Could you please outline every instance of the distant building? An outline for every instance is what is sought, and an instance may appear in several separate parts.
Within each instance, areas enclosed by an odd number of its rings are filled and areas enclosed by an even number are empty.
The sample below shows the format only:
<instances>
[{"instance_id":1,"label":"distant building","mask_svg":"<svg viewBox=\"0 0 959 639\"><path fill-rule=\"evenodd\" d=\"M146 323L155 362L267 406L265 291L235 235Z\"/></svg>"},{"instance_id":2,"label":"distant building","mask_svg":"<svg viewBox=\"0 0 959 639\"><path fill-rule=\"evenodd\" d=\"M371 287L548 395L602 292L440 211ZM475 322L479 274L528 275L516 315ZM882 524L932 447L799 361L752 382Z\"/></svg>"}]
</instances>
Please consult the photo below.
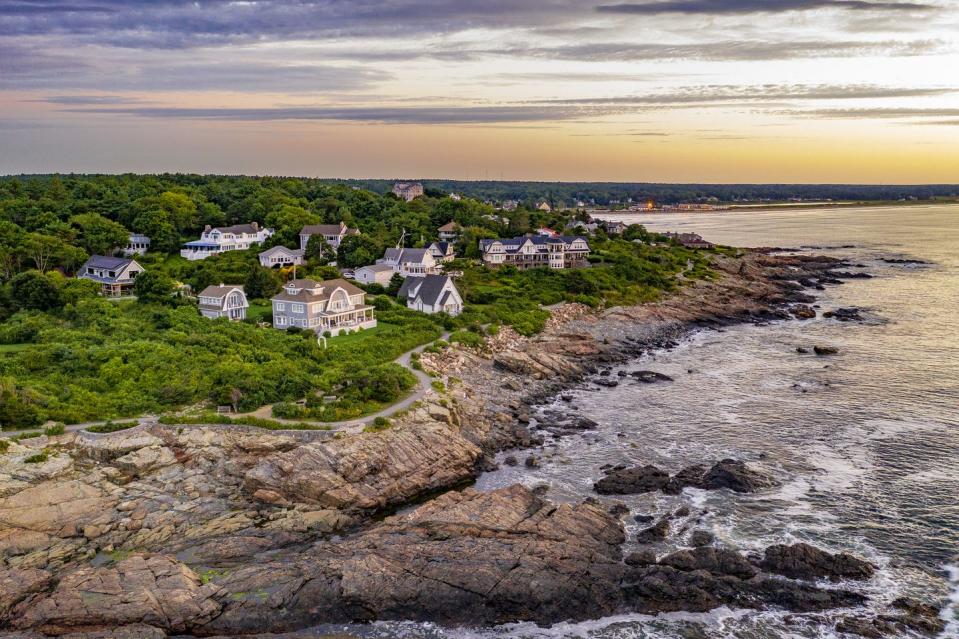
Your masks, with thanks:
<instances>
[{"instance_id":1,"label":"distant building","mask_svg":"<svg viewBox=\"0 0 959 639\"><path fill-rule=\"evenodd\" d=\"M310 225L304 226L299 235L300 243L300 249L305 251L310 238L314 235L320 235L334 250L338 248L342 241L346 236L359 234L358 229L349 229L345 223L341 222L339 224L325 225Z\"/></svg>"},{"instance_id":2,"label":"distant building","mask_svg":"<svg viewBox=\"0 0 959 639\"><path fill-rule=\"evenodd\" d=\"M460 201L462 200L462 196L456 193L451 193L449 196L451 200L456 201Z\"/></svg>"},{"instance_id":3,"label":"distant building","mask_svg":"<svg viewBox=\"0 0 959 639\"><path fill-rule=\"evenodd\" d=\"M662 234L670 239L678 242L683 246L687 248L700 249L707 249L714 248L716 245L703 239L700 235L693 233L678 233L671 232Z\"/></svg>"},{"instance_id":4,"label":"distant building","mask_svg":"<svg viewBox=\"0 0 959 639\"><path fill-rule=\"evenodd\" d=\"M605 223L605 229L608 234L613 235L620 235L626 231L627 225L620 221L610 221Z\"/></svg>"},{"instance_id":5,"label":"distant building","mask_svg":"<svg viewBox=\"0 0 959 639\"><path fill-rule=\"evenodd\" d=\"M191 261L206 259L211 256L234 250L244 250L261 243L274 234L273 229L265 228L260 228L256 221L248 224L243 224L225 227L212 227L208 224L201 235L200 240L188 242L182 249L180 255Z\"/></svg>"},{"instance_id":6,"label":"distant building","mask_svg":"<svg viewBox=\"0 0 959 639\"><path fill-rule=\"evenodd\" d=\"M136 277L144 271L143 267L137 263L134 259L128 258L93 255L82 266L77 274L77 278L91 280L101 285L101 294L106 297L118 297L132 295Z\"/></svg>"},{"instance_id":7,"label":"distant building","mask_svg":"<svg viewBox=\"0 0 959 639\"><path fill-rule=\"evenodd\" d=\"M538 211L539 210L545 212L551 212L552 208L548 202L544 201L537 206Z\"/></svg>"},{"instance_id":8,"label":"distant building","mask_svg":"<svg viewBox=\"0 0 959 639\"><path fill-rule=\"evenodd\" d=\"M460 315L463 309L463 300L452 279L445 275L429 275L421 278L407 278L400 289L398 295L399 299L404 300L409 308L429 314L446 313L452 316Z\"/></svg>"},{"instance_id":9,"label":"distant building","mask_svg":"<svg viewBox=\"0 0 959 639\"><path fill-rule=\"evenodd\" d=\"M409 202L416 198L424 195L424 188L422 184L418 182L398 182L393 185L392 191L396 196Z\"/></svg>"},{"instance_id":10,"label":"distant building","mask_svg":"<svg viewBox=\"0 0 959 639\"><path fill-rule=\"evenodd\" d=\"M536 230L536 234L545 237L555 237L560 236L558 232L550 228L545 227L541 227Z\"/></svg>"},{"instance_id":11,"label":"distant building","mask_svg":"<svg viewBox=\"0 0 959 639\"><path fill-rule=\"evenodd\" d=\"M591 235L599 228L599 224L594 222L586 222L579 220L573 220L566 225L566 229L572 231L577 231L587 233Z\"/></svg>"},{"instance_id":12,"label":"distant building","mask_svg":"<svg viewBox=\"0 0 959 639\"><path fill-rule=\"evenodd\" d=\"M514 211L519 206L519 202L516 200L507 200L502 203L501 209L507 211Z\"/></svg>"},{"instance_id":13,"label":"distant building","mask_svg":"<svg viewBox=\"0 0 959 639\"><path fill-rule=\"evenodd\" d=\"M320 334L327 332L334 336L344 332L376 327L373 307L365 304L365 294L363 290L344 280L340 279L319 282L309 279L288 281L281 293L271 298L274 328L284 330L294 327L314 331Z\"/></svg>"},{"instance_id":14,"label":"distant building","mask_svg":"<svg viewBox=\"0 0 959 639\"><path fill-rule=\"evenodd\" d=\"M478 243L484 264L492 266L511 265L521 269L540 267L548 267L553 269L580 268L588 265L587 259L590 252L590 248L586 238L578 236L547 237L535 235L506 239L483 239Z\"/></svg>"},{"instance_id":15,"label":"distant building","mask_svg":"<svg viewBox=\"0 0 959 639\"><path fill-rule=\"evenodd\" d=\"M385 251L384 257L376 262L391 266L395 272L399 273L404 277L421 277L432 274L438 274L440 270L435 259L429 249L389 248Z\"/></svg>"},{"instance_id":16,"label":"distant building","mask_svg":"<svg viewBox=\"0 0 959 639\"><path fill-rule=\"evenodd\" d=\"M129 236L128 243L121 251L125 257L129 257L146 254L149 250L151 242L150 238L145 235L136 233L131 233Z\"/></svg>"},{"instance_id":17,"label":"distant building","mask_svg":"<svg viewBox=\"0 0 959 639\"><path fill-rule=\"evenodd\" d=\"M452 221L438 228L438 235L440 240L450 242L457 241L462 230L459 224Z\"/></svg>"},{"instance_id":18,"label":"distant building","mask_svg":"<svg viewBox=\"0 0 959 639\"><path fill-rule=\"evenodd\" d=\"M204 317L212 319L223 317L236 321L245 319L249 304L243 287L238 285L229 285L221 284L217 286L209 286L199 293L198 300L200 313Z\"/></svg>"},{"instance_id":19,"label":"distant building","mask_svg":"<svg viewBox=\"0 0 959 639\"><path fill-rule=\"evenodd\" d=\"M374 264L355 269L353 279L364 284L378 284L385 287L389 285L391 279L396 272L393 266L386 264Z\"/></svg>"},{"instance_id":20,"label":"distant building","mask_svg":"<svg viewBox=\"0 0 959 639\"><path fill-rule=\"evenodd\" d=\"M291 249L285 246L275 246L259 254L259 263L266 268L285 267L297 265L303 265L305 262L303 249Z\"/></svg>"},{"instance_id":21,"label":"distant building","mask_svg":"<svg viewBox=\"0 0 959 639\"><path fill-rule=\"evenodd\" d=\"M450 242L443 241L439 242L434 242L427 247L434 259L438 262L447 262L455 259L455 252L453 244Z\"/></svg>"}]
</instances>

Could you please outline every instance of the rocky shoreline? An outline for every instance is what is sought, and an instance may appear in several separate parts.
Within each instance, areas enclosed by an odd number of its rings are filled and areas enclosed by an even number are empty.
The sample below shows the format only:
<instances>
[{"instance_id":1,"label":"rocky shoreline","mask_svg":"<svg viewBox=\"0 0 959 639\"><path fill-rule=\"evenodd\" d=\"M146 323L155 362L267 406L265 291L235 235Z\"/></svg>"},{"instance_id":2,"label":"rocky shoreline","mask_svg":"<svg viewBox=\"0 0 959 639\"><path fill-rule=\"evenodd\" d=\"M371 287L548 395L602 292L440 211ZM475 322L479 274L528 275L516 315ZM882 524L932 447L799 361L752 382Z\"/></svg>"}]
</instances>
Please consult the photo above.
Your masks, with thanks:
<instances>
[{"instance_id":1,"label":"rocky shoreline","mask_svg":"<svg viewBox=\"0 0 959 639\"><path fill-rule=\"evenodd\" d=\"M617 505L595 499L578 505L554 504L521 485L486 493L465 488L501 451L538 445L545 435L562 436L589 428L589 423L557 423L535 432L529 428L531 407L611 365L671 344L695 328L815 316L813 290L843 280L852 265L824 257L750 253L741 258L717 257L718 279L692 283L659 303L595 312L572 305L556 311L543 334L526 339L505 328L482 350L453 347L422 357L424 368L436 372L447 385L383 432L315 441L296 435L212 426L184 428L154 424L106 436L76 433L15 443L0 459L0 619L0 637L97 637L232 636L295 631L322 623L400 619L467 625L592 619L625 612L707 611L721 605L807 612L861 605L864 597L853 590L817 585L817 579L868 580L875 568L850 555L833 555L808 546L770 547L761 558L745 556L700 537L701 546L658 557L651 549L622 556L626 534ZM669 490L709 483L717 489L764 485L731 459L669 478L651 470L633 473L642 487ZM937 611L916 601L900 600L882 617L844 619L844 631L870 636L902 631L935 632ZM649 535L667 535L671 520L690 516L687 511L651 523ZM23 464L24 458L45 448L51 452L44 463ZM637 375L637 383L668 382L649 375ZM631 469L609 469L628 480Z\"/></svg>"}]
</instances>

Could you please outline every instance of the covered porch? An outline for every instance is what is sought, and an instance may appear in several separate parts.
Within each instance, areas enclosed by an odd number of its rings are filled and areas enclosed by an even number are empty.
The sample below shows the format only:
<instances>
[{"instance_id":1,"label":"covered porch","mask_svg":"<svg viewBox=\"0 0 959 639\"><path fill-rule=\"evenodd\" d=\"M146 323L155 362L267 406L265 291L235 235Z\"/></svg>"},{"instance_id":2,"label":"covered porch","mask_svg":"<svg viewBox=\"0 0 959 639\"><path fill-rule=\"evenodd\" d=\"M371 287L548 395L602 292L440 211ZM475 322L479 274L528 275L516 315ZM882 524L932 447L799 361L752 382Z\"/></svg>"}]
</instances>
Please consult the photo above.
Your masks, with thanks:
<instances>
[{"instance_id":1,"label":"covered porch","mask_svg":"<svg viewBox=\"0 0 959 639\"><path fill-rule=\"evenodd\" d=\"M349 310L337 313L326 313L322 316L318 332L323 333L328 331L333 336L346 332L351 332L360 329L374 328L377 324L374 315L374 306L358 306Z\"/></svg>"}]
</instances>

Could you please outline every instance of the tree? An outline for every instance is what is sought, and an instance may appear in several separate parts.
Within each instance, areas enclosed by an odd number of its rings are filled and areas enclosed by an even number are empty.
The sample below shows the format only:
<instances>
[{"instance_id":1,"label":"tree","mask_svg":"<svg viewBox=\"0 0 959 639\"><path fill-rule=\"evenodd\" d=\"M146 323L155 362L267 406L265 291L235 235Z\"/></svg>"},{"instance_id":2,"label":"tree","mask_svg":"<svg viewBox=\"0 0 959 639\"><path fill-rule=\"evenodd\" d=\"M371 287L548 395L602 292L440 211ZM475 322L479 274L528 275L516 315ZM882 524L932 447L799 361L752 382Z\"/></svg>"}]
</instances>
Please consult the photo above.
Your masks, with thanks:
<instances>
[{"instance_id":1,"label":"tree","mask_svg":"<svg viewBox=\"0 0 959 639\"><path fill-rule=\"evenodd\" d=\"M55 310L62 307L62 300L59 289L51 276L36 270L21 273L12 278L9 285L11 301L17 309L29 309L45 311Z\"/></svg>"},{"instance_id":2,"label":"tree","mask_svg":"<svg viewBox=\"0 0 959 639\"><path fill-rule=\"evenodd\" d=\"M163 274L152 271L148 271L139 274L136 279L134 285L134 292L139 303L146 303L163 302L168 301L175 288L172 279Z\"/></svg>"},{"instance_id":3,"label":"tree","mask_svg":"<svg viewBox=\"0 0 959 639\"><path fill-rule=\"evenodd\" d=\"M152 251L164 253L176 253L180 246L180 237L173 225L167 212L161 209L155 208L144 212L137 216L131 226L136 232L141 233L149 237L151 242L150 247Z\"/></svg>"},{"instance_id":4,"label":"tree","mask_svg":"<svg viewBox=\"0 0 959 639\"><path fill-rule=\"evenodd\" d=\"M273 270L265 268L257 264L253 264L244 282L244 290L249 299L266 298L271 297L280 291L282 286L279 278Z\"/></svg>"},{"instance_id":5,"label":"tree","mask_svg":"<svg viewBox=\"0 0 959 639\"><path fill-rule=\"evenodd\" d=\"M382 255L383 249L375 240L366 235L353 235L344 238L337 250L337 264L342 268L354 268L374 263L376 259Z\"/></svg>"},{"instance_id":6,"label":"tree","mask_svg":"<svg viewBox=\"0 0 959 639\"><path fill-rule=\"evenodd\" d=\"M72 216L69 221L71 225L79 230L77 243L89 253L96 255L110 255L117 247L124 246L129 238L129 233L125 227L96 213L89 213Z\"/></svg>"},{"instance_id":7,"label":"tree","mask_svg":"<svg viewBox=\"0 0 959 639\"><path fill-rule=\"evenodd\" d=\"M324 265L329 262L337 258L337 253L330 245L323 236L315 234L310 236L305 249L304 257L309 261Z\"/></svg>"},{"instance_id":8,"label":"tree","mask_svg":"<svg viewBox=\"0 0 959 639\"><path fill-rule=\"evenodd\" d=\"M299 234L304 226L321 223L321 217L298 206L283 204L266 215L264 222L267 227L274 228L273 244L295 245L299 243Z\"/></svg>"},{"instance_id":9,"label":"tree","mask_svg":"<svg viewBox=\"0 0 959 639\"><path fill-rule=\"evenodd\" d=\"M393 297L397 296L401 287L402 287L404 281L404 277L399 273L395 273L391 278L387 287L387 294Z\"/></svg>"},{"instance_id":10,"label":"tree","mask_svg":"<svg viewBox=\"0 0 959 639\"><path fill-rule=\"evenodd\" d=\"M464 229L461 235L461 241L464 246L464 257L477 259L482 257L479 247L479 241L482 239L493 239L497 237L497 234L487 229L480 227L469 227Z\"/></svg>"}]
</instances>

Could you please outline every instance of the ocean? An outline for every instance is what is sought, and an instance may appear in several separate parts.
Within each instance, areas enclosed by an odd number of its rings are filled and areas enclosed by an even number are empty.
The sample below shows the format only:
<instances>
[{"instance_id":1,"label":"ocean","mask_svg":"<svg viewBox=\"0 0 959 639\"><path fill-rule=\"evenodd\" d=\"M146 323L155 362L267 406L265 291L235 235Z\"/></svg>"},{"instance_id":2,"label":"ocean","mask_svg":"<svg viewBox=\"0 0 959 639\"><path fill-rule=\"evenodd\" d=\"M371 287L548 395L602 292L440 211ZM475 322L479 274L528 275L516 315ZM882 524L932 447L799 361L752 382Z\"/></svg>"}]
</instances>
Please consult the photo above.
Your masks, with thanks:
<instances>
[{"instance_id":1,"label":"ocean","mask_svg":"<svg viewBox=\"0 0 959 639\"><path fill-rule=\"evenodd\" d=\"M502 466L478 479L478 489L489 490L516 483L549 486L549 499L576 502L590 496L604 464L655 465L672 472L694 463L710 463L728 457L745 460L775 476L779 487L749 496L687 489L680 497L651 494L618 498L635 514L661 515L684 504L708 513L670 544L682 548L693 528L712 531L722 545L750 552L775 543L808 542L831 551L850 551L881 566L870 582L840 584L868 594L876 611L903 594L948 604L943 614L951 621L942 637L959 637L959 331L959 206L931 205L627 216L620 219L646 224L652 230L694 231L715 242L738 246L803 247L864 265L875 278L853 280L818 294L821 310L852 306L863 309L864 322L842 322L832 319L777 322L694 332L674 350L655 353L620 367L626 370L651 369L674 377L674 383L624 383L612 390L587 382L570 392L573 402L553 401L542 408L570 410L600 423L596 430L547 444L540 468ZM721 609L706 614L632 615L543 628L525 623L493 628L446 629L430 625L394 623L347 629L364 636L516 639L572 637L621 639L712 638L836 638L835 620L850 610L808 615ZM796 352L817 345L837 346L839 355L824 357ZM631 536L644 525L625 518ZM897 259L925 261L925 265L888 263Z\"/></svg>"}]
</instances>

